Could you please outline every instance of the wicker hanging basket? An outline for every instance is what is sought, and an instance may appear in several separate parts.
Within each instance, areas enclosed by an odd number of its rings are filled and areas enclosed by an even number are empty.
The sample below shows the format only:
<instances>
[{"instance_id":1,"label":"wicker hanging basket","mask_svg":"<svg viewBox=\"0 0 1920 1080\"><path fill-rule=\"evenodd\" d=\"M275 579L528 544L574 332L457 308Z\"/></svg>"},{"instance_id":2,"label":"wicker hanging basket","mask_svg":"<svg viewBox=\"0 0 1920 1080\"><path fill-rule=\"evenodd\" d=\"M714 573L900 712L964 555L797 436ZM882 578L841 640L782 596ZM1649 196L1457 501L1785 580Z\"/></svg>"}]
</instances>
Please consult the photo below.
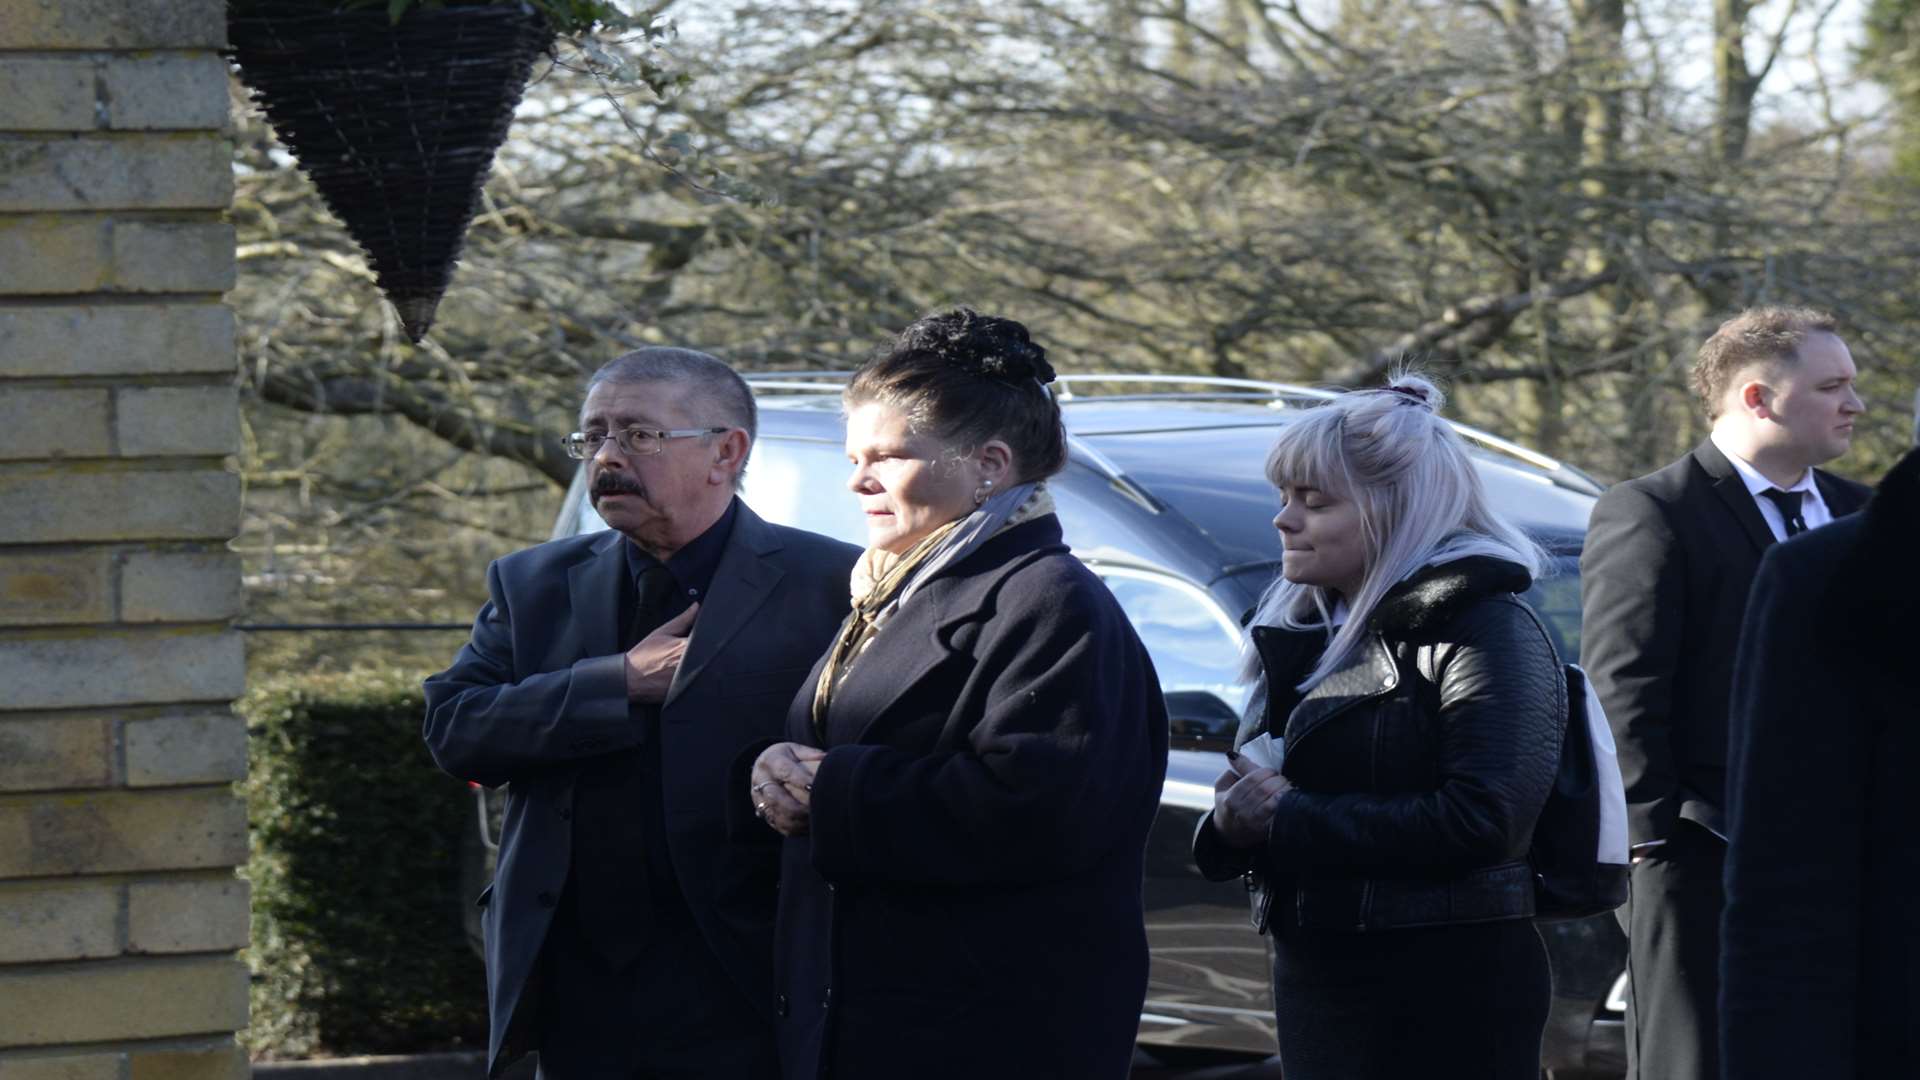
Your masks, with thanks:
<instances>
[{"instance_id":1,"label":"wicker hanging basket","mask_svg":"<svg viewBox=\"0 0 1920 1080\"><path fill-rule=\"evenodd\" d=\"M287 0L250 4L228 19L232 59L276 131L332 210L364 251L412 341L419 342L432 324L439 301L447 288L496 151L503 142L535 61L555 36L545 18L528 6L496 3L412 9L392 23L384 5L335 11L336 0Z\"/></svg>"}]
</instances>

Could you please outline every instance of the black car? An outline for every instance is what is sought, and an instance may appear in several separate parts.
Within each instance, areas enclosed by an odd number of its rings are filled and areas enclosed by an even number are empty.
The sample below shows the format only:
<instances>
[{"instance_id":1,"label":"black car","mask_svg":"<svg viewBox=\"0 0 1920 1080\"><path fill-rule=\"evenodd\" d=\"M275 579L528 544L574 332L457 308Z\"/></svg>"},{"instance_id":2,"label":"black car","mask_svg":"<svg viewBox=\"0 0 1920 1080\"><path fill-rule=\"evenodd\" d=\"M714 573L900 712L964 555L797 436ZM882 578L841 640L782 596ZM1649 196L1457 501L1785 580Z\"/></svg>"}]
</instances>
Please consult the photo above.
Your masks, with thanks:
<instances>
[{"instance_id":1,"label":"black car","mask_svg":"<svg viewBox=\"0 0 1920 1080\"><path fill-rule=\"evenodd\" d=\"M1070 463L1049 484L1069 545L1113 590L1155 660L1171 715L1173 750L1148 853L1146 895L1152 964L1138 1042L1159 1058L1264 1057L1275 1053L1270 950L1250 926L1245 888L1202 879L1190 856L1190 837L1207 810L1248 691L1237 679L1241 620L1279 569L1281 550L1271 519L1279 507L1262 469L1277 429L1332 395L1305 388L1253 381L1149 376L1063 376L1057 384L1070 437ZM760 407L760 432L747 469L743 497L764 518L865 545L865 521L845 482L848 470L839 400L841 373L750 375ZM1494 507L1534 535L1554 556L1554 571L1526 595L1553 631L1562 657L1578 657L1580 628L1578 554L1598 484L1575 468L1461 425ZM1541 1062L1555 1077L1623 1073L1624 939L1612 916L1540 925L1551 959L1555 994ZM585 497L584 473L568 492L554 537L605 528ZM481 791L481 833L489 833L489 797Z\"/></svg>"}]
</instances>

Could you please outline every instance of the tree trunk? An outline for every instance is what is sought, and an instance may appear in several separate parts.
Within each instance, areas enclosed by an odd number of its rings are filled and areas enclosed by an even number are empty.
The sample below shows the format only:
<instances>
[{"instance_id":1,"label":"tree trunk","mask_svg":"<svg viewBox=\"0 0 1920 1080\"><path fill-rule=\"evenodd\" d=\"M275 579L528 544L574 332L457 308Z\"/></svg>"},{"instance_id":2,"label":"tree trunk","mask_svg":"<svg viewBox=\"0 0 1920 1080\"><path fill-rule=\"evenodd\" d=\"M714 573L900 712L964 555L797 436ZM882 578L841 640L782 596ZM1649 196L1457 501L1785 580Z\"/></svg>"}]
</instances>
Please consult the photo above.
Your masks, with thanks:
<instances>
[{"instance_id":1,"label":"tree trunk","mask_svg":"<svg viewBox=\"0 0 1920 1080\"><path fill-rule=\"evenodd\" d=\"M1731 168L1743 161L1751 125L1752 104L1759 86L1747 63L1745 37L1751 6L1748 0L1714 0L1714 59L1716 98L1715 145L1721 165Z\"/></svg>"}]
</instances>

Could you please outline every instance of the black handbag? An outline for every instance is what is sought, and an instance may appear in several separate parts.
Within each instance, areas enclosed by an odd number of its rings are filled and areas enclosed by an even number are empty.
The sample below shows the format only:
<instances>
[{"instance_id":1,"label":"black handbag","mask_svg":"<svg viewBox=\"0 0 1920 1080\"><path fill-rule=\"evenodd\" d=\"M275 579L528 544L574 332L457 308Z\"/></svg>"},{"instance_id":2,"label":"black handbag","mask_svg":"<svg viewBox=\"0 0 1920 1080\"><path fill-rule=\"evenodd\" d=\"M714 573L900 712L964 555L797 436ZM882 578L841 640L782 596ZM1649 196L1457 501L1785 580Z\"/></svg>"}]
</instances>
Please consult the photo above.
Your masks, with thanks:
<instances>
[{"instance_id":1,"label":"black handbag","mask_svg":"<svg viewBox=\"0 0 1920 1080\"><path fill-rule=\"evenodd\" d=\"M1565 668L1568 696L1568 715L1554 784L1535 826L1528 860L1534 872L1536 919L1546 921L1578 919L1610 912L1627 900L1629 861L1624 790L1612 734L1599 702L1582 668L1569 663Z\"/></svg>"}]
</instances>

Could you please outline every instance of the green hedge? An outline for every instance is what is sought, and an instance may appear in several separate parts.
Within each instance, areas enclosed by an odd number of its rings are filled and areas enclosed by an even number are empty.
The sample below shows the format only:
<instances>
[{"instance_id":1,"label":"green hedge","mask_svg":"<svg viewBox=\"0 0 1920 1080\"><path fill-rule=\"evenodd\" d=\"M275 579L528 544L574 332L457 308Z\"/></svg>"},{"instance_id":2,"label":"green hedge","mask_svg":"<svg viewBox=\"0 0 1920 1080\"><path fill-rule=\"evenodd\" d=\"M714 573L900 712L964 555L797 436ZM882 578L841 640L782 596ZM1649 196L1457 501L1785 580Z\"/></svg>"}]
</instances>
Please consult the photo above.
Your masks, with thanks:
<instances>
[{"instance_id":1,"label":"green hedge","mask_svg":"<svg viewBox=\"0 0 1920 1080\"><path fill-rule=\"evenodd\" d=\"M391 673L350 673L277 678L256 686L240 704L250 731L250 769L246 787L251 839L253 1012L248 1042L257 1056L413 1052L485 1045L486 1024L483 968L467 941L461 918L472 898L461 878L461 848L473 830L473 809L466 785L437 771L419 738L423 706L418 678Z\"/></svg>"}]
</instances>

